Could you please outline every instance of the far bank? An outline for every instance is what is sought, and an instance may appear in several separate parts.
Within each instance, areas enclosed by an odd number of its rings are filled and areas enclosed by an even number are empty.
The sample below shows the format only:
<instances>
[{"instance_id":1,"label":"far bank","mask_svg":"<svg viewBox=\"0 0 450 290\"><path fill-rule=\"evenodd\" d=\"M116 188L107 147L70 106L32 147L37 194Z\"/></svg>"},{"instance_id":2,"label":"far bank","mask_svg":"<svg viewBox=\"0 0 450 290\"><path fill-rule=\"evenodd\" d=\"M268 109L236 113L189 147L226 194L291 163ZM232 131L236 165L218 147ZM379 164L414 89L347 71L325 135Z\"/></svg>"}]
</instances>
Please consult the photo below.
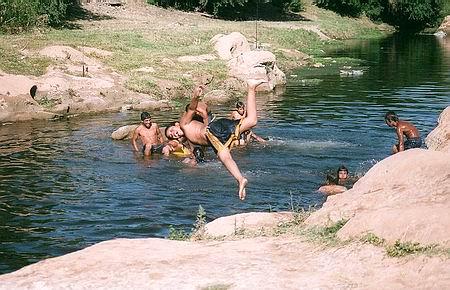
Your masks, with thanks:
<instances>
[{"instance_id":1,"label":"far bank","mask_svg":"<svg viewBox=\"0 0 450 290\"><path fill-rule=\"evenodd\" d=\"M99 4L84 5L93 17L75 21L72 29L35 31L31 33L15 35L1 35L0 48L4 56L0 62L3 86L0 94L9 107L0 117L4 121L14 121L36 118L48 119L73 114L117 111L122 109L147 110L181 107L195 83L208 83L208 89L217 94L212 97L214 103L235 98L243 92L242 82L230 77L225 61L218 58L210 41L216 34L226 34L236 31L244 35L253 49L257 47L271 52L275 55L278 67L287 74L299 66L325 66L331 61L323 58L327 48L342 46L345 40L382 37L393 31L385 25L376 25L364 18L356 19L341 17L329 11L310 5L300 14L298 20L281 22L255 21L240 22L211 19L199 14L162 9L154 6L113 7ZM35 83L40 83L34 100L30 97L29 90ZM349 60L344 60L343 65Z\"/></svg>"}]
</instances>

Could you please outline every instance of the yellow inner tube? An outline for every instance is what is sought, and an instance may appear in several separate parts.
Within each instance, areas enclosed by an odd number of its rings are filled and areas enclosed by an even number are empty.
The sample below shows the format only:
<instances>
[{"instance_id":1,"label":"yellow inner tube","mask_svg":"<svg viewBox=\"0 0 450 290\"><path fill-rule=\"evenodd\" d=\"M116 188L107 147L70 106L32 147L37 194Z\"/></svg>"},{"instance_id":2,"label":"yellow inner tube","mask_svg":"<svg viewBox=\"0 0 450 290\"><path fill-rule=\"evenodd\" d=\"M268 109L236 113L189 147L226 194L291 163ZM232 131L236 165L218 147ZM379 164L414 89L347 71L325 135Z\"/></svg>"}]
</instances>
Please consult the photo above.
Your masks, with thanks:
<instances>
[{"instance_id":1,"label":"yellow inner tube","mask_svg":"<svg viewBox=\"0 0 450 290\"><path fill-rule=\"evenodd\" d=\"M176 156L179 157L186 157L190 156L190 152L187 148L183 146L184 147L179 148L176 150L172 152L171 153L171 154Z\"/></svg>"}]
</instances>

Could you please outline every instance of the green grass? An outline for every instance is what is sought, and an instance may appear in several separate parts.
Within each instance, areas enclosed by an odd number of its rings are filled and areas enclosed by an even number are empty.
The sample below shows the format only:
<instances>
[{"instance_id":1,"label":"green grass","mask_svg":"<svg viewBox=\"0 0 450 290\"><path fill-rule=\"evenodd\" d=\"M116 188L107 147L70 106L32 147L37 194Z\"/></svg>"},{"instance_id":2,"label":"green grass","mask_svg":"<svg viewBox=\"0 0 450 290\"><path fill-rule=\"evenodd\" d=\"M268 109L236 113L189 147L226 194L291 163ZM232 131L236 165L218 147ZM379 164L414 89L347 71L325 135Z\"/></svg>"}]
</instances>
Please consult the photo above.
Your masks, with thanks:
<instances>
[{"instance_id":1,"label":"green grass","mask_svg":"<svg viewBox=\"0 0 450 290\"><path fill-rule=\"evenodd\" d=\"M424 245L417 242L405 241L396 240L394 244L387 243L385 239L379 237L372 233L368 233L359 240L364 243L368 243L374 245L378 247L384 247L387 255L391 257L402 257L410 255L421 254L430 256L443 255L450 257L450 249L434 244Z\"/></svg>"},{"instance_id":2,"label":"green grass","mask_svg":"<svg viewBox=\"0 0 450 290\"><path fill-rule=\"evenodd\" d=\"M202 290L226 290L232 288L233 284L214 284L210 285L203 287L199 288Z\"/></svg>"},{"instance_id":3,"label":"green grass","mask_svg":"<svg viewBox=\"0 0 450 290\"><path fill-rule=\"evenodd\" d=\"M408 242L410 241L402 242L398 240L393 244L395 245L390 245L386 246L386 252L389 256L394 257L402 257L407 255L418 254L426 254L431 255L440 253L443 249L439 249L438 245L422 245L416 242Z\"/></svg>"},{"instance_id":4,"label":"green grass","mask_svg":"<svg viewBox=\"0 0 450 290\"><path fill-rule=\"evenodd\" d=\"M377 246L383 246L385 243L385 239L377 237L376 235L372 233L369 233L367 234L361 238L361 242L366 243L368 243Z\"/></svg>"},{"instance_id":5,"label":"green grass","mask_svg":"<svg viewBox=\"0 0 450 290\"><path fill-rule=\"evenodd\" d=\"M38 76L43 75L46 71L47 67L52 63L51 60L45 57L30 57L23 55L18 52L21 47L17 44L13 45L9 43L7 39L0 38L0 69L7 73L13 74Z\"/></svg>"},{"instance_id":6,"label":"green grass","mask_svg":"<svg viewBox=\"0 0 450 290\"><path fill-rule=\"evenodd\" d=\"M189 24L175 27L144 25L133 27L114 25L108 26L110 22L105 22L105 29L98 25L93 28L77 29L54 29L38 30L16 35L0 35L0 69L8 73L40 76L45 73L47 67L54 62L47 58L36 56L23 58L18 51L24 48L35 52L49 45L64 45L76 48L82 46L94 47L112 52L112 56L91 55L125 76L127 88L138 92L150 94L158 98L174 99L180 96L169 96L158 87L158 79L180 83L175 93L182 95L191 89L196 79L208 74L214 76L213 82L209 85L209 89L220 89L228 75L226 61L218 60L201 63L178 62L176 58L186 55L214 54L214 50L210 42L211 37L219 33L226 34L237 30L245 35L250 42L255 40L255 26L253 21L226 21L212 20L204 23L188 22ZM285 72L298 66L298 59L277 52L278 48L296 49L304 53L320 57L328 46L342 45L341 41L332 40L328 41L321 40L315 33L300 29L281 28L267 22L260 26L259 37L260 42L269 44L269 50L274 51L278 58L278 66ZM315 7L309 3L307 9L319 18L305 22L301 25L314 25L320 28L325 34L338 39L378 37L382 35L375 25L364 19L343 18L332 12ZM135 70L142 67L154 67L155 73L136 73ZM318 61L314 58L311 62Z\"/></svg>"}]
</instances>

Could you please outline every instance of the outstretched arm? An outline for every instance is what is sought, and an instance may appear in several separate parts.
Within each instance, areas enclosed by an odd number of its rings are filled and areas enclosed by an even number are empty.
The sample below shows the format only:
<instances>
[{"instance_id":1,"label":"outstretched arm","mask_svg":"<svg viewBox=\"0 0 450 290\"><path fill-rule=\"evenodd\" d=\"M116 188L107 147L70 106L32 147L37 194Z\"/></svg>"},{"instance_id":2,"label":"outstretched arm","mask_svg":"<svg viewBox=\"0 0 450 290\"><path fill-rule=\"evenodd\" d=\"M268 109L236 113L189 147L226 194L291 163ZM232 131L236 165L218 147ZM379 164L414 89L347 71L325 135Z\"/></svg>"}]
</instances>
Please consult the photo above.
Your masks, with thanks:
<instances>
[{"instance_id":1,"label":"outstretched arm","mask_svg":"<svg viewBox=\"0 0 450 290\"><path fill-rule=\"evenodd\" d=\"M193 96L189 105L186 112L183 115L180 120L180 125L183 129L183 126L188 124L192 121L194 114L195 116L196 111L199 101L201 94L202 96L203 90L203 86L199 85L201 86L196 87L193 92Z\"/></svg>"},{"instance_id":2,"label":"outstretched arm","mask_svg":"<svg viewBox=\"0 0 450 290\"><path fill-rule=\"evenodd\" d=\"M401 128L400 129L400 125L396 130L397 135L399 143L398 141L398 150L399 152L404 151L404 141L403 132Z\"/></svg>"},{"instance_id":3,"label":"outstretched arm","mask_svg":"<svg viewBox=\"0 0 450 290\"><path fill-rule=\"evenodd\" d=\"M138 130L138 128L136 128L133 133L133 135L131 139L131 141L134 151L139 151L139 149L138 149L136 141L139 135Z\"/></svg>"},{"instance_id":4,"label":"outstretched arm","mask_svg":"<svg viewBox=\"0 0 450 290\"><path fill-rule=\"evenodd\" d=\"M158 125L155 123L156 126L157 138L160 144L164 143L164 139L160 129Z\"/></svg>"},{"instance_id":5,"label":"outstretched arm","mask_svg":"<svg viewBox=\"0 0 450 290\"><path fill-rule=\"evenodd\" d=\"M203 121L204 124L207 125L209 124L208 115L208 107L206 103L202 101L199 101L197 105L196 112L196 113L202 117Z\"/></svg>"}]
</instances>

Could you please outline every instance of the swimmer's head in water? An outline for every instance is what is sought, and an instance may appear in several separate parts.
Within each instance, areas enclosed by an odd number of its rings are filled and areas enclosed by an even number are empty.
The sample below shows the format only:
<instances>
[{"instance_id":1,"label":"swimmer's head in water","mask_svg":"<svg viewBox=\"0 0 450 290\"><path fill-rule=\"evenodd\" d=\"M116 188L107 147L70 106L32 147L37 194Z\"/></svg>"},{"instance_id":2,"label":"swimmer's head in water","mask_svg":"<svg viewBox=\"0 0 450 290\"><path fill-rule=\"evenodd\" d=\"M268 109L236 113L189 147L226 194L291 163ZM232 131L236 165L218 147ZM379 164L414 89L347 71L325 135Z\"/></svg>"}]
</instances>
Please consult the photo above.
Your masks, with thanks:
<instances>
[{"instance_id":1,"label":"swimmer's head in water","mask_svg":"<svg viewBox=\"0 0 450 290\"><path fill-rule=\"evenodd\" d=\"M338 180L344 180L348 178L348 170L345 166L342 165L338 168L337 172L337 176Z\"/></svg>"},{"instance_id":2,"label":"swimmer's head in water","mask_svg":"<svg viewBox=\"0 0 450 290\"><path fill-rule=\"evenodd\" d=\"M205 162L204 155L204 153L201 147L195 147L193 151L193 153L197 162L197 163L204 162Z\"/></svg>"},{"instance_id":3,"label":"swimmer's head in water","mask_svg":"<svg viewBox=\"0 0 450 290\"><path fill-rule=\"evenodd\" d=\"M236 110L240 115L244 115L245 111L245 104L243 102L239 101L236 104Z\"/></svg>"},{"instance_id":4,"label":"swimmer's head in water","mask_svg":"<svg viewBox=\"0 0 450 290\"><path fill-rule=\"evenodd\" d=\"M178 122L172 122L167 126L165 130L165 134L167 138L172 140L177 139L184 136L184 132L181 129Z\"/></svg>"},{"instance_id":5,"label":"swimmer's head in water","mask_svg":"<svg viewBox=\"0 0 450 290\"><path fill-rule=\"evenodd\" d=\"M395 123L399 121L399 119L397 115L392 111L390 111L385 114L385 121L388 126L392 127L396 124Z\"/></svg>"}]
</instances>

